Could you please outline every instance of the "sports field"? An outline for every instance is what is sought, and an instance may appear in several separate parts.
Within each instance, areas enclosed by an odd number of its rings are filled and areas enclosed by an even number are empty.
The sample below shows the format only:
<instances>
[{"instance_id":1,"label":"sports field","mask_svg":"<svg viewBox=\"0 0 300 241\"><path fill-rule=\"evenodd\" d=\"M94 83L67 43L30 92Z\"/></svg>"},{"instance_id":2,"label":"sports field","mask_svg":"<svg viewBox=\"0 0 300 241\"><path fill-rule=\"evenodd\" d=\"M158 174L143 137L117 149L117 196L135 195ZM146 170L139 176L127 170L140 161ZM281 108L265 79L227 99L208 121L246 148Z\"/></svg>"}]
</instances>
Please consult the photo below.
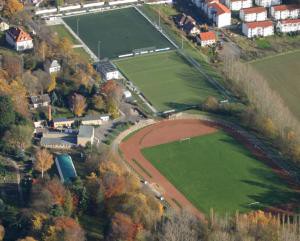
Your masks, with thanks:
<instances>
[{"instance_id":1,"label":"sports field","mask_svg":"<svg viewBox=\"0 0 300 241\"><path fill-rule=\"evenodd\" d=\"M270 86L272 88L279 93L290 109L300 121L300 107L299 103L300 99L300 50L296 52L264 59L253 62L252 65L267 79Z\"/></svg>"},{"instance_id":2,"label":"sports field","mask_svg":"<svg viewBox=\"0 0 300 241\"><path fill-rule=\"evenodd\" d=\"M107 57L110 58L114 58L120 55L129 53L136 49L151 47L161 48L172 47L169 41L160 33L139 13L133 8L125 8L127 9L116 10L99 13L64 18L64 21L72 28L75 33L77 32L77 22L78 20L79 36L97 56L98 52L98 42L101 42L100 46L101 58Z\"/></svg>"},{"instance_id":3,"label":"sports field","mask_svg":"<svg viewBox=\"0 0 300 241\"><path fill-rule=\"evenodd\" d=\"M115 62L122 72L128 79L132 81L153 105L158 111L166 111L166 110L183 108L192 105L198 104L209 96L214 96L219 97L219 93L206 81L202 75L183 58L174 51L144 56L140 56L124 60L116 61Z\"/></svg>"},{"instance_id":4,"label":"sports field","mask_svg":"<svg viewBox=\"0 0 300 241\"><path fill-rule=\"evenodd\" d=\"M243 212L258 208L267 207L291 201L293 195L278 176L268 167L260 161L259 161L243 146L236 140L224 132L220 131L196 137L183 141L178 141L142 149L142 154L180 191L200 210L207 214L211 208L221 214L229 213L233 213L237 210Z\"/></svg>"}]
</instances>

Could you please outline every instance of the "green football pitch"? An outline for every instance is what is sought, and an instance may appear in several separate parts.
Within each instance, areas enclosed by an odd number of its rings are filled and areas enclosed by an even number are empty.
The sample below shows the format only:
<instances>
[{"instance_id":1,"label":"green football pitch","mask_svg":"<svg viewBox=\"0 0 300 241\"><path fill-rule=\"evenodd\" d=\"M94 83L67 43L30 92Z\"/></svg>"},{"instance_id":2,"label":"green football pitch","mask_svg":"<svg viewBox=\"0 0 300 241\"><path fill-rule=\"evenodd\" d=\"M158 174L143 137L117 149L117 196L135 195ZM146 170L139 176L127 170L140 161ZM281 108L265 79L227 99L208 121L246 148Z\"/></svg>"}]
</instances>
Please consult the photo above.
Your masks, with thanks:
<instances>
[{"instance_id":1,"label":"green football pitch","mask_svg":"<svg viewBox=\"0 0 300 241\"><path fill-rule=\"evenodd\" d=\"M124 75L138 87L139 89L153 105L158 111L164 111L172 109L180 109L192 105L198 104L209 96L220 97L218 92L207 82L203 76L182 57L175 51L171 51L162 53L135 57L124 60L119 60L115 62Z\"/></svg>"},{"instance_id":2,"label":"green football pitch","mask_svg":"<svg viewBox=\"0 0 300 241\"><path fill-rule=\"evenodd\" d=\"M125 8L127 9L116 10L73 17L67 17L63 19L72 29L77 34L77 21L78 23L78 28L79 36L89 47L98 56L98 43L100 40L100 52L101 58L114 58L120 55L130 53L135 49L152 47L161 48L172 47L171 43L159 32L138 12L133 8Z\"/></svg>"},{"instance_id":3,"label":"green football pitch","mask_svg":"<svg viewBox=\"0 0 300 241\"><path fill-rule=\"evenodd\" d=\"M271 88L275 90L279 94L296 117L300 120L300 107L299 103L300 99L300 50L295 52L264 59L253 62L252 64L256 70L264 76L268 82Z\"/></svg>"},{"instance_id":4,"label":"green football pitch","mask_svg":"<svg viewBox=\"0 0 300 241\"><path fill-rule=\"evenodd\" d=\"M148 160L180 191L200 210L208 214L211 208L220 214L233 213L237 210L244 212L258 208L262 208L284 203L288 203L298 197L294 194L272 170L262 162L257 160L253 155L233 138L221 130L215 133L197 137L188 140L169 143L143 149L142 152L146 159Z\"/></svg>"}]
</instances>

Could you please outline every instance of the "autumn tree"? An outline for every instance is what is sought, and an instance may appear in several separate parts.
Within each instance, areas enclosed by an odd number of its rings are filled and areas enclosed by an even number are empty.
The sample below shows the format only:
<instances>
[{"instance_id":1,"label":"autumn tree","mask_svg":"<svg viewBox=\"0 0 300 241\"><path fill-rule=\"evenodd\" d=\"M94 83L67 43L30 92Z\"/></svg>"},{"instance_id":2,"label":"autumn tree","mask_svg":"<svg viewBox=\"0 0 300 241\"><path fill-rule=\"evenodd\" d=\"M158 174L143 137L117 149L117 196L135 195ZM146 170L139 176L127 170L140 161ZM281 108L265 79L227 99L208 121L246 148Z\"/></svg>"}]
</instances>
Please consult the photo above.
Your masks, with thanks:
<instances>
[{"instance_id":1,"label":"autumn tree","mask_svg":"<svg viewBox=\"0 0 300 241\"><path fill-rule=\"evenodd\" d=\"M15 113L13 108L13 104L10 97L6 96L0 95L0 114L1 112L0 119L0 132L4 131L5 130L12 125L15 121Z\"/></svg>"},{"instance_id":2,"label":"autumn tree","mask_svg":"<svg viewBox=\"0 0 300 241\"><path fill-rule=\"evenodd\" d=\"M7 143L7 145L11 146L11 147L16 149L23 150L27 148L31 145L31 140L33 133L33 127L29 125L13 125L5 134L5 139Z\"/></svg>"},{"instance_id":3,"label":"autumn tree","mask_svg":"<svg viewBox=\"0 0 300 241\"><path fill-rule=\"evenodd\" d=\"M25 117L29 117L30 116L29 109L29 105L27 96L27 92L25 87L19 79L12 81L10 85L10 89L9 93L12 98L12 99L14 105L15 111Z\"/></svg>"},{"instance_id":4,"label":"autumn tree","mask_svg":"<svg viewBox=\"0 0 300 241\"><path fill-rule=\"evenodd\" d=\"M112 119L115 119L119 117L120 115L117 103L114 99L110 98L108 101L107 106L107 110L110 115L111 115Z\"/></svg>"},{"instance_id":5,"label":"autumn tree","mask_svg":"<svg viewBox=\"0 0 300 241\"><path fill-rule=\"evenodd\" d=\"M18 12L22 11L23 9L24 8L22 3L18 0L7 0L4 5L3 10L3 14L7 17L11 17Z\"/></svg>"},{"instance_id":6,"label":"autumn tree","mask_svg":"<svg viewBox=\"0 0 300 241\"><path fill-rule=\"evenodd\" d=\"M0 227L0 241L2 241L5 235L5 230L3 226L1 224Z\"/></svg>"},{"instance_id":7,"label":"autumn tree","mask_svg":"<svg viewBox=\"0 0 300 241\"><path fill-rule=\"evenodd\" d=\"M10 54L4 54L3 57L3 61L2 66L4 70L8 73L10 80L15 79L20 76L23 72L23 62L22 57L18 56L8 55Z\"/></svg>"},{"instance_id":8,"label":"autumn tree","mask_svg":"<svg viewBox=\"0 0 300 241\"><path fill-rule=\"evenodd\" d=\"M78 85L82 85L86 87L88 86L90 78L82 69L78 69L72 77L73 81Z\"/></svg>"},{"instance_id":9,"label":"autumn tree","mask_svg":"<svg viewBox=\"0 0 300 241\"><path fill-rule=\"evenodd\" d=\"M35 157L36 157L35 165L35 169L40 172L42 173L42 179L44 176L44 172L48 170L52 167L53 163L54 163L52 154L47 151L47 149L39 149L36 153Z\"/></svg>"},{"instance_id":10,"label":"autumn tree","mask_svg":"<svg viewBox=\"0 0 300 241\"><path fill-rule=\"evenodd\" d=\"M47 241L57 240L72 241L85 241L85 236L84 231L81 227L78 222L77 223L74 219L67 217L59 217L54 219L54 221L53 225L50 225L47 233L44 240Z\"/></svg>"},{"instance_id":11,"label":"autumn tree","mask_svg":"<svg viewBox=\"0 0 300 241\"><path fill-rule=\"evenodd\" d=\"M31 71L27 71L23 74L22 79L23 84L27 91L30 95L35 95L40 94L43 88L37 77L32 74Z\"/></svg>"},{"instance_id":12,"label":"autumn tree","mask_svg":"<svg viewBox=\"0 0 300 241\"><path fill-rule=\"evenodd\" d=\"M47 215L45 213L39 212L33 212L30 219L31 223L31 229L32 229L34 233L40 233L43 227L43 226L48 219Z\"/></svg>"},{"instance_id":13,"label":"autumn tree","mask_svg":"<svg viewBox=\"0 0 300 241\"><path fill-rule=\"evenodd\" d=\"M122 96L122 90L120 86L117 82L113 80L109 80L101 86L101 92L105 94L109 99L113 99L114 101L119 102Z\"/></svg>"},{"instance_id":14,"label":"autumn tree","mask_svg":"<svg viewBox=\"0 0 300 241\"><path fill-rule=\"evenodd\" d=\"M219 108L219 104L217 99L215 97L211 96L209 96L209 98L208 96L202 105L202 108L207 111L215 111Z\"/></svg>"},{"instance_id":15,"label":"autumn tree","mask_svg":"<svg viewBox=\"0 0 300 241\"><path fill-rule=\"evenodd\" d=\"M63 56L67 56L71 53L72 49L72 44L70 40L68 38L64 37L61 39L60 40L58 44L58 50L61 51L61 52Z\"/></svg>"},{"instance_id":16,"label":"autumn tree","mask_svg":"<svg viewBox=\"0 0 300 241\"><path fill-rule=\"evenodd\" d=\"M32 73L38 80L38 83L39 81L41 87L40 92L42 93L43 91L47 91L49 86L51 82L51 78L49 74L48 73L44 71L39 69L40 70L37 70Z\"/></svg>"},{"instance_id":17,"label":"autumn tree","mask_svg":"<svg viewBox=\"0 0 300 241\"><path fill-rule=\"evenodd\" d=\"M101 110L105 110L106 108L106 104L104 100L103 101L103 97L98 95L94 95L92 99L93 108L99 110L99 111Z\"/></svg>"},{"instance_id":18,"label":"autumn tree","mask_svg":"<svg viewBox=\"0 0 300 241\"><path fill-rule=\"evenodd\" d=\"M57 78L55 74L51 74L50 78L50 82L48 86L47 91L48 93L53 91L54 90L55 90L57 82L56 78L57 80Z\"/></svg>"},{"instance_id":19,"label":"autumn tree","mask_svg":"<svg viewBox=\"0 0 300 241\"><path fill-rule=\"evenodd\" d=\"M82 116L85 111L86 107L86 101L85 97L79 94L77 94L75 93L72 97L72 109L73 113L77 116Z\"/></svg>"},{"instance_id":20,"label":"autumn tree","mask_svg":"<svg viewBox=\"0 0 300 241\"><path fill-rule=\"evenodd\" d=\"M157 240L172 241L179 240L190 241L207 240L207 229L205 225L199 221L196 217L189 213L185 211L179 213L175 213L173 210L167 217L165 217L161 223L161 230L154 235L158 235ZM218 239L224 241L228 239Z\"/></svg>"},{"instance_id":21,"label":"autumn tree","mask_svg":"<svg viewBox=\"0 0 300 241\"><path fill-rule=\"evenodd\" d=\"M114 240L132 241L136 238L138 231L139 233L140 226L134 223L131 218L127 215L122 213L116 213L112 219L111 222L111 230L109 235L109 239L113 241Z\"/></svg>"},{"instance_id":22,"label":"autumn tree","mask_svg":"<svg viewBox=\"0 0 300 241\"><path fill-rule=\"evenodd\" d=\"M38 241L36 239L30 236L27 236L27 237L20 239L17 240L19 241Z\"/></svg>"}]
</instances>

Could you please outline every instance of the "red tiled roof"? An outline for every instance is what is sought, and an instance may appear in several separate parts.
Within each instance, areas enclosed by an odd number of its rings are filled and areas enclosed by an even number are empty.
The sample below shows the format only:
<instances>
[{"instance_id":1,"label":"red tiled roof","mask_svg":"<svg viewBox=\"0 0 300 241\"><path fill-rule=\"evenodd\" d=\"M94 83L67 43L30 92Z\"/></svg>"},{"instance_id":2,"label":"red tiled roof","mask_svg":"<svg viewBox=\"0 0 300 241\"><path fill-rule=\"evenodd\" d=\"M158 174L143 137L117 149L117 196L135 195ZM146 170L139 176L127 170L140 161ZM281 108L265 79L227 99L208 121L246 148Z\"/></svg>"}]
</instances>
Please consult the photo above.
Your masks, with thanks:
<instances>
[{"instance_id":1,"label":"red tiled roof","mask_svg":"<svg viewBox=\"0 0 300 241\"><path fill-rule=\"evenodd\" d=\"M217 14L218 15L225 13L230 13L230 9L228 8L224 5L220 3L212 3L210 4L209 5L209 6L214 8L215 10L216 8Z\"/></svg>"},{"instance_id":2,"label":"red tiled roof","mask_svg":"<svg viewBox=\"0 0 300 241\"><path fill-rule=\"evenodd\" d=\"M215 33L210 31L211 32L202 32L199 34L201 41L214 40L216 40L216 36Z\"/></svg>"},{"instance_id":3,"label":"red tiled roof","mask_svg":"<svg viewBox=\"0 0 300 241\"><path fill-rule=\"evenodd\" d=\"M289 10L289 11L293 10L300 9L300 5L298 4L293 4L289 5L281 5L273 6L273 9L276 11L282 11Z\"/></svg>"},{"instance_id":4,"label":"red tiled roof","mask_svg":"<svg viewBox=\"0 0 300 241\"><path fill-rule=\"evenodd\" d=\"M247 27L252 29L255 28L260 27L264 27L262 28L273 26L273 22L271 20L268 20L264 21L260 21L254 22L244 23L248 26Z\"/></svg>"},{"instance_id":5,"label":"red tiled roof","mask_svg":"<svg viewBox=\"0 0 300 241\"><path fill-rule=\"evenodd\" d=\"M300 19L285 19L287 20L283 20L282 19L281 24L295 24L300 23Z\"/></svg>"},{"instance_id":6,"label":"red tiled roof","mask_svg":"<svg viewBox=\"0 0 300 241\"><path fill-rule=\"evenodd\" d=\"M219 3L219 0L205 0L205 3L208 4L215 3Z\"/></svg>"},{"instance_id":7,"label":"red tiled roof","mask_svg":"<svg viewBox=\"0 0 300 241\"><path fill-rule=\"evenodd\" d=\"M12 37L15 42L20 42L30 40L32 40L31 36L20 28L18 27L12 27L14 28L10 28L7 33Z\"/></svg>"},{"instance_id":8,"label":"red tiled roof","mask_svg":"<svg viewBox=\"0 0 300 241\"><path fill-rule=\"evenodd\" d=\"M246 14L259 13L261 13L267 11L266 8L262 7L253 7L249 8L245 8L240 11L242 11Z\"/></svg>"}]
</instances>

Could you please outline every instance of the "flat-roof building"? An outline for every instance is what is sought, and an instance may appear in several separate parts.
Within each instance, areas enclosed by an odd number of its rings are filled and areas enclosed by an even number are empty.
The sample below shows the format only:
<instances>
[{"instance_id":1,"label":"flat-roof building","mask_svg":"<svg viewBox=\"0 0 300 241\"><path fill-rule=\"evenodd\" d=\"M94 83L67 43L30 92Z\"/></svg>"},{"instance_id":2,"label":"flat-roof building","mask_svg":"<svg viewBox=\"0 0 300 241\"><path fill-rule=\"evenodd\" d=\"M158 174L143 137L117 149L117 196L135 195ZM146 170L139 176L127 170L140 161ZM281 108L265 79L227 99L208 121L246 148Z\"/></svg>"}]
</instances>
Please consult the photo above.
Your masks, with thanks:
<instances>
[{"instance_id":1,"label":"flat-roof building","mask_svg":"<svg viewBox=\"0 0 300 241\"><path fill-rule=\"evenodd\" d=\"M77 138L77 145L84 146L86 146L87 143L89 143L93 144L94 138L94 127L92 126L85 125L81 125L79 129L79 132Z\"/></svg>"},{"instance_id":2,"label":"flat-roof building","mask_svg":"<svg viewBox=\"0 0 300 241\"><path fill-rule=\"evenodd\" d=\"M99 72L100 72L102 76L105 80L120 79L121 76L119 71L115 65L112 62L108 61L101 61L97 64L97 68Z\"/></svg>"}]
</instances>

